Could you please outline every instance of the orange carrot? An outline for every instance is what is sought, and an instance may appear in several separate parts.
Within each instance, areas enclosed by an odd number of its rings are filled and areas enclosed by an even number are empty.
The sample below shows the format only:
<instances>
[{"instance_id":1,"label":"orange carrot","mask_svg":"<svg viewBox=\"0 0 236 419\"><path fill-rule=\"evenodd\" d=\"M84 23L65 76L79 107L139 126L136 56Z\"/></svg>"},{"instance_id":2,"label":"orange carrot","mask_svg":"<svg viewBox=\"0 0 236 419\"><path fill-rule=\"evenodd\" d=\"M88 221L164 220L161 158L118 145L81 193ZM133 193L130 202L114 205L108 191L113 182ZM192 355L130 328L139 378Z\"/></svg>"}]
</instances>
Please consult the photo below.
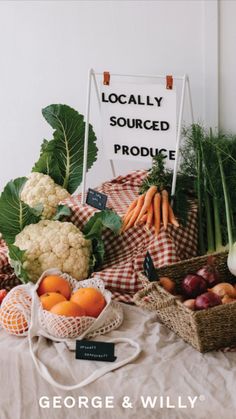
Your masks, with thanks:
<instances>
[{"instance_id":1,"label":"orange carrot","mask_svg":"<svg viewBox=\"0 0 236 419\"><path fill-rule=\"evenodd\" d=\"M177 227L179 227L179 224L175 216L172 208L170 204L169 205L169 222L173 225Z\"/></svg>"},{"instance_id":2,"label":"orange carrot","mask_svg":"<svg viewBox=\"0 0 236 419\"><path fill-rule=\"evenodd\" d=\"M130 219L135 208L137 204L138 198L137 198L133 201L132 201L128 208L128 209L123 217L123 225L121 231L125 231L124 230Z\"/></svg>"},{"instance_id":3,"label":"orange carrot","mask_svg":"<svg viewBox=\"0 0 236 419\"><path fill-rule=\"evenodd\" d=\"M154 220L155 234L157 237L160 229L161 219L161 195L160 193L156 193L154 196L153 207L154 205Z\"/></svg>"},{"instance_id":4,"label":"orange carrot","mask_svg":"<svg viewBox=\"0 0 236 419\"><path fill-rule=\"evenodd\" d=\"M147 218L147 213L145 214L144 215L139 221L137 224L142 224L146 222Z\"/></svg>"},{"instance_id":5,"label":"orange carrot","mask_svg":"<svg viewBox=\"0 0 236 419\"><path fill-rule=\"evenodd\" d=\"M143 215L147 212L152 202L152 199L155 194L157 191L157 187L153 185L153 186L150 187L147 192L146 192L144 201L143 206L137 219L137 222L141 219Z\"/></svg>"},{"instance_id":6,"label":"orange carrot","mask_svg":"<svg viewBox=\"0 0 236 419\"><path fill-rule=\"evenodd\" d=\"M163 225L165 230L167 229L168 221L168 213L169 207L168 196L168 192L166 190L162 190L161 197L162 195L162 217Z\"/></svg>"},{"instance_id":7,"label":"orange carrot","mask_svg":"<svg viewBox=\"0 0 236 419\"><path fill-rule=\"evenodd\" d=\"M137 203L138 199L137 197L134 201L132 201L127 210L124 216L125 219L126 217L135 207Z\"/></svg>"},{"instance_id":8,"label":"orange carrot","mask_svg":"<svg viewBox=\"0 0 236 419\"><path fill-rule=\"evenodd\" d=\"M124 229L124 231L128 230L129 228L133 226L139 214L144 202L144 195L140 195L138 199L137 204L132 213L132 215L128 223Z\"/></svg>"},{"instance_id":9,"label":"orange carrot","mask_svg":"<svg viewBox=\"0 0 236 419\"><path fill-rule=\"evenodd\" d=\"M153 206L153 202L152 202L148 210L147 215L146 228L149 229L150 229L150 228L152 224L153 218L153 211L154 213Z\"/></svg>"},{"instance_id":10,"label":"orange carrot","mask_svg":"<svg viewBox=\"0 0 236 419\"><path fill-rule=\"evenodd\" d=\"M121 231L124 231L125 229L125 228L130 220L133 214L135 208L132 210L127 214L126 213L124 220L123 218L123 223Z\"/></svg>"}]
</instances>

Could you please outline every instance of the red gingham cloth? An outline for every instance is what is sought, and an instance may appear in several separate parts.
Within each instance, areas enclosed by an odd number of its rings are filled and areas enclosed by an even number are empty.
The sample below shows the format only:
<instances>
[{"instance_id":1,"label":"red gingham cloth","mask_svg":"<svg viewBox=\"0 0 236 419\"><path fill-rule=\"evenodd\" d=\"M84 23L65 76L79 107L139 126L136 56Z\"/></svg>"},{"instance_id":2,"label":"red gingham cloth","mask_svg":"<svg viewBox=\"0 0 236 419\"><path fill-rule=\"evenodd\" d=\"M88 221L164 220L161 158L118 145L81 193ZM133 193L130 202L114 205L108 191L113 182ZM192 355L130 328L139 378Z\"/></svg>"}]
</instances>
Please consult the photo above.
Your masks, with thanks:
<instances>
[{"instance_id":1,"label":"red gingham cloth","mask_svg":"<svg viewBox=\"0 0 236 419\"><path fill-rule=\"evenodd\" d=\"M4 241L1 238L0 240L0 272L1 272L5 270L9 267L8 259L7 254L7 248Z\"/></svg>"},{"instance_id":2,"label":"red gingham cloth","mask_svg":"<svg viewBox=\"0 0 236 419\"><path fill-rule=\"evenodd\" d=\"M106 230L103 236L106 251L105 254L105 259L101 270L92 275L103 280L107 288L111 290L113 294L113 298L123 302L131 302L133 294L143 287L138 274L143 271L143 264L146 253L149 252L156 267L160 267L167 264L174 263L181 259L187 259L197 255L197 210L193 207L188 218L187 228L169 226L166 232L162 228L157 239L155 236L153 227L149 232L145 230L144 226L135 226L118 236L115 236L111 231ZM143 170L133 172L125 176L120 176L113 180L102 184L97 190L104 193L108 196L107 207L111 208L121 216L124 215L130 203L137 197L141 183L147 172ZM78 195L62 201L72 209L71 221L81 229L86 221L97 211L88 205L82 206L80 202L82 196ZM0 268L8 263L6 255L6 249L4 246L0 252Z\"/></svg>"},{"instance_id":3,"label":"red gingham cloth","mask_svg":"<svg viewBox=\"0 0 236 419\"><path fill-rule=\"evenodd\" d=\"M154 228L148 232L143 226L135 226L119 236L114 236L114 234L107 230L103 236L106 250L105 255L105 259L101 270L93 275L103 280L107 288L113 292L113 298L123 302L132 302L132 295L143 287L142 283L139 280L139 272L143 271L143 262L148 250L151 255L155 266L160 267L168 264L177 262L179 260L197 256L197 208L192 208L188 220L186 228L169 226L167 231L161 230L157 240L154 234ZM117 212L120 216L124 215L130 203L137 197L141 183L147 172L143 170L133 172L125 176L120 176L113 180L102 184L97 190L104 193L108 196L107 206ZM72 209L71 221L80 228L81 228L96 210L87 205L82 206L80 202L81 197L79 195L63 201Z\"/></svg>"}]
</instances>

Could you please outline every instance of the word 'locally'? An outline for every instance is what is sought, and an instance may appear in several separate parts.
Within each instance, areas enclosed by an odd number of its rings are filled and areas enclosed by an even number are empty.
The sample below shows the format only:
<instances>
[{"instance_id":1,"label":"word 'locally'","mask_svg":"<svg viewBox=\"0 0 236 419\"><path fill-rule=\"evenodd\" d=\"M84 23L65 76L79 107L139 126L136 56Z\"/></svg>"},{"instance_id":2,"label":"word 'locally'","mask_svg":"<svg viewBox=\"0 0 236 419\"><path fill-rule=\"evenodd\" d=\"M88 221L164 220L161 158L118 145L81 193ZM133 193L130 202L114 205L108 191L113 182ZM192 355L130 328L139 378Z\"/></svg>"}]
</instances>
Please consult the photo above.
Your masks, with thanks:
<instances>
[{"instance_id":1,"label":"word 'locally'","mask_svg":"<svg viewBox=\"0 0 236 419\"><path fill-rule=\"evenodd\" d=\"M135 96L134 94L131 94L127 96L126 94L122 94L110 93L110 94L106 96L105 92L102 92L102 102L118 103L122 105L129 104L139 105L154 106L160 107L163 99L163 97L154 97L151 99L148 95L144 98L140 95Z\"/></svg>"}]
</instances>

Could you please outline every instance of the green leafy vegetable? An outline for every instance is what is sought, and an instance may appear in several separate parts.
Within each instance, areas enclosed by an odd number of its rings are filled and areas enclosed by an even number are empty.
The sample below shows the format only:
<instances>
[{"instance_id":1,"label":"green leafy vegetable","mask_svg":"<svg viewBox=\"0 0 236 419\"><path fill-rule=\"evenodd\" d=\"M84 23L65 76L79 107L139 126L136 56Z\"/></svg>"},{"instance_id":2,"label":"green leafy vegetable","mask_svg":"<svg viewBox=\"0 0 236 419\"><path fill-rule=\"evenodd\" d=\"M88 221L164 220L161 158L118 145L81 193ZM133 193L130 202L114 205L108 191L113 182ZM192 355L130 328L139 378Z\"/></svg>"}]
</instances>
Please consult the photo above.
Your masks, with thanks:
<instances>
[{"instance_id":1,"label":"green leafy vegetable","mask_svg":"<svg viewBox=\"0 0 236 419\"><path fill-rule=\"evenodd\" d=\"M105 252L104 243L101 236L103 231L107 228L111 230L114 234L118 234L121 230L122 222L121 218L112 210L107 209L100 212L96 212L89 220L85 225L83 229L83 232L86 238L92 240L93 254L90 263L91 269L95 269L99 267L102 263L104 259Z\"/></svg>"},{"instance_id":2,"label":"green leafy vegetable","mask_svg":"<svg viewBox=\"0 0 236 419\"><path fill-rule=\"evenodd\" d=\"M105 248L104 243L102 239L97 237L96 239L95 236L92 240L92 247L93 251L90 260L90 273L99 268L102 264L104 259L105 253Z\"/></svg>"},{"instance_id":3,"label":"green leafy vegetable","mask_svg":"<svg viewBox=\"0 0 236 419\"><path fill-rule=\"evenodd\" d=\"M202 127L198 124L192 124L190 128L184 130L185 142L183 147L181 150L182 158L181 171L186 174L192 175L195 179L194 186L197 198L198 210L198 237L200 255L205 253L204 235L203 224L203 199L204 193L203 180L204 178L203 173L203 169L204 161L202 143L204 139L204 131Z\"/></svg>"},{"instance_id":4,"label":"green leafy vegetable","mask_svg":"<svg viewBox=\"0 0 236 419\"><path fill-rule=\"evenodd\" d=\"M113 211L109 209L106 209L99 212L96 212L89 220L85 225L83 229L83 232L88 240L94 237L100 236L102 232L105 228L107 228L114 232L116 234L118 234L120 230L122 225L122 221L118 214Z\"/></svg>"},{"instance_id":5,"label":"green leafy vegetable","mask_svg":"<svg viewBox=\"0 0 236 419\"><path fill-rule=\"evenodd\" d=\"M40 157L31 171L43 173L51 176L54 181L65 188L68 192L73 193L80 184L82 180L84 141L85 123L82 115L72 108L66 105L54 104L43 109L42 112L44 117L54 130L53 137L51 141L44 140L41 149ZM96 160L97 155L96 138L95 134L91 125L89 127L88 148L87 169L90 169Z\"/></svg>"},{"instance_id":6,"label":"green leafy vegetable","mask_svg":"<svg viewBox=\"0 0 236 419\"><path fill-rule=\"evenodd\" d=\"M41 147L39 160L36 162L32 170L33 172L37 172L45 174L51 176L54 180L60 178L60 174L59 167L56 160L54 152L54 141L49 141L45 139L44 139L42 144Z\"/></svg>"},{"instance_id":7,"label":"green leafy vegetable","mask_svg":"<svg viewBox=\"0 0 236 419\"><path fill-rule=\"evenodd\" d=\"M44 207L42 203L40 203L34 206L35 207L30 207L30 210L31 208L33 214L41 219L42 213L43 213L43 209Z\"/></svg>"},{"instance_id":8,"label":"green leafy vegetable","mask_svg":"<svg viewBox=\"0 0 236 419\"><path fill-rule=\"evenodd\" d=\"M21 202L20 196L22 189L27 180L26 176L21 178L18 178L7 183L0 197L0 232L2 233L3 237L7 244L14 243L16 235L23 230L26 225L36 223L40 220L40 216L42 211L42 207L32 208L30 207L22 201Z\"/></svg>"},{"instance_id":9,"label":"green leafy vegetable","mask_svg":"<svg viewBox=\"0 0 236 419\"><path fill-rule=\"evenodd\" d=\"M211 129L207 130L198 124L194 124L184 130L185 138L184 146L182 148L182 158L181 171L186 174L189 173L195 178L194 185L198 200L198 212L199 250L200 254L209 253L216 251L223 251L228 242L231 248L236 232L235 226L236 212L236 207L233 205L236 201L236 137L222 133L213 134Z\"/></svg>"},{"instance_id":10,"label":"green leafy vegetable","mask_svg":"<svg viewBox=\"0 0 236 419\"><path fill-rule=\"evenodd\" d=\"M30 281L30 280L26 271L23 267L25 250L21 251L18 247L12 244L8 244L8 245L10 264L14 270L17 277L20 278L23 283L26 283Z\"/></svg>"},{"instance_id":11,"label":"green leafy vegetable","mask_svg":"<svg viewBox=\"0 0 236 419\"><path fill-rule=\"evenodd\" d=\"M164 189L171 188L171 178L172 174L171 171L167 170L165 167L165 157L162 153L158 153L153 159L152 166L148 173L148 176L144 179L142 184L140 190L141 193L145 193L152 185L155 185L160 192Z\"/></svg>"},{"instance_id":12,"label":"green leafy vegetable","mask_svg":"<svg viewBox=\"0 0 236 419\"><path fill-rule=\"evenodd\" d=\"M66 205L58 205L56 213L53 218L53 220L60 220L64 217L69 217L71 214L71 209Z\"/></svg>"}]
</instances>

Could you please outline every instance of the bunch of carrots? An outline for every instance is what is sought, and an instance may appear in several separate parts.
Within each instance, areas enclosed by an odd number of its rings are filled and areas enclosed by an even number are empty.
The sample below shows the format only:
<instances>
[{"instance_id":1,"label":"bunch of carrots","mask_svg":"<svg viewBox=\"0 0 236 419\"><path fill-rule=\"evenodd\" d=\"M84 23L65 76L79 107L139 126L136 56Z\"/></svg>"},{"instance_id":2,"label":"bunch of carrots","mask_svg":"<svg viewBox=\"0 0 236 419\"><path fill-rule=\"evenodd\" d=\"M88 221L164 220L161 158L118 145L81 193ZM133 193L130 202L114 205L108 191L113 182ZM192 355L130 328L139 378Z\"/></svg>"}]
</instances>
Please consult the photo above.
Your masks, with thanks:
<instances>
[{"instance_id":1,"label":"bunch of carrots","mask_svg":"<svg viewBox=\"0 0 236 419\"><path fill-rule=\"evenodd\" d=\"M168 222L175 226L179 228L179 224L175 216L172 208L169 202L169 198L167 190L158 191L156 186L151 186L148 190L133 201L130 205L123 219L123 224L122 231L125 231L132 227L132 226L145 223L145 227L149 230L153 225L155 229L155 235L157 236L160 230L162 223L165 230L167 229Z\"/></svg>"}]
</instances>

